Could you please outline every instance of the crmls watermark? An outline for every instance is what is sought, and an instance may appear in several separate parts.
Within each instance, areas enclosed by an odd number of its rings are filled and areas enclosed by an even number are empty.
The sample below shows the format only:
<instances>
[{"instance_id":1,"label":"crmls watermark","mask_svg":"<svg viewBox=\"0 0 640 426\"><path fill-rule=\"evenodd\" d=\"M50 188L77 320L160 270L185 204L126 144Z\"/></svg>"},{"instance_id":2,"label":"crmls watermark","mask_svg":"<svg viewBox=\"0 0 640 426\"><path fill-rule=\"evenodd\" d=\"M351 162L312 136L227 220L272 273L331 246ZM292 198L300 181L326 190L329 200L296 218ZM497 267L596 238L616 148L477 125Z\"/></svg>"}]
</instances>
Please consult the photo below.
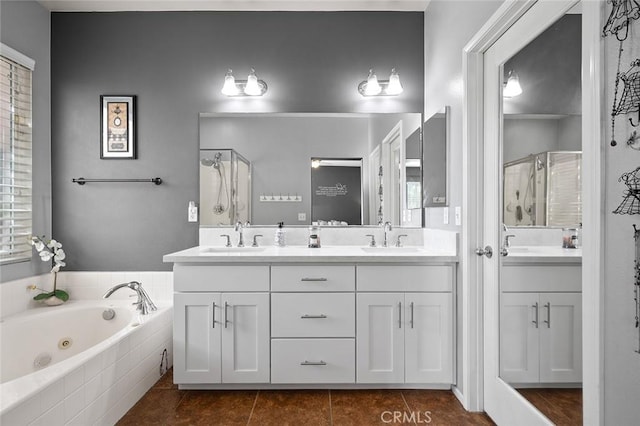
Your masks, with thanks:
<instances>
[{"instance_id":1,"label":"crmls watermark","mask_svg":"<svg viewBox=\"0 0 640 426\"><path fill-rule=\"evenodd\" d=\"M382 422L390 424L395 423L405 423L428 424L432 422L431 415L431 411L426 411L422 412L416 411L406 412L408 411L383 411L380 417Z\"/></svg>"}]
</instances>

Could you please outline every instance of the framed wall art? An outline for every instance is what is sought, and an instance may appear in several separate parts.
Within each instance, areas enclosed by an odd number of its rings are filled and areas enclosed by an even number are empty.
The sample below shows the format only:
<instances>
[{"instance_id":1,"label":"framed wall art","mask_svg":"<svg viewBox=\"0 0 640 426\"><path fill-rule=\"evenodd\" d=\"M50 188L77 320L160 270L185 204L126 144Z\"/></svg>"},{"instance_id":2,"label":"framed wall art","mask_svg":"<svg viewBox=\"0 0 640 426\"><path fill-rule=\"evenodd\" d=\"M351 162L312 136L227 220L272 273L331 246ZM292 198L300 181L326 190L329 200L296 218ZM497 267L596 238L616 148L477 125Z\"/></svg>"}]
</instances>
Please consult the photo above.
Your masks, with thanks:
<instances>
[{"instance_id":1,"label":"framed wall art","mask_svg":"<svg viewBox=\"0 0 640 426\"><path fill-rule=\"evenodd\" d=\"M101 136L100 159L136 159L135 116L135 96L119 96L101 95Z\"/></svg>"}]
</instances>

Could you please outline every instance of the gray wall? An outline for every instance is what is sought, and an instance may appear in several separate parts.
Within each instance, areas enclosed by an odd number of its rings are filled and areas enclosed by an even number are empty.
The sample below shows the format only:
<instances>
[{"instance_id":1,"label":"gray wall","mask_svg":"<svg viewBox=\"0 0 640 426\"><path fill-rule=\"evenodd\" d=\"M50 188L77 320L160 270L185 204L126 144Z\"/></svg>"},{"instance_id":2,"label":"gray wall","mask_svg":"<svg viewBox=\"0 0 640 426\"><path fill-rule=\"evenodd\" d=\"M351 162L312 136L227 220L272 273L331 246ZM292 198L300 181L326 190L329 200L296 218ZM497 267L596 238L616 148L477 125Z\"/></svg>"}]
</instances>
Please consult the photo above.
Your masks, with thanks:
<instances>
[{"instance_id":1,"label":"gray wall","mask_svg":"<svg viewBox=\"0 0 640 426\"><path fill-rule=\"evenodd\" d=\"M399 12L131 12L123 13L52 13L52 68L53 220L53 229L69 253L67 270L162 270L171 268L161 262L163 254L196 245L198 225L187 223L187 203L198 198L198 112L421 112L424 100L423 59L423 13ZM134 94L138 96L137 120L138 160L99 160L99 96L103 94ZM238 79L246 75L252 65L269 86L269 92L262 99L229 99L220 94L224 74L230 66ZM380 79L397 66L406 92L394 99L363 99L355 88L373 66ZM70 183L72 178L81 176L88 178L161 177L165 183L160 186L148 184L88 184L83 187Z\"/></svg>"},{"instance_id":2,"label":"gray wall","mask_svg":"<svg viewBox=\"0 0 640 426\"><path fill-rule=\"evenodd\" d=\"M581 116L569 116L567 117L546 119L534 118L509 118L504 121L503 132L503 159L505 163L523 158L529 155L547 151L565 150L570 151L582 151Z\"/></svg>"},{"instance_id":3,"label":"gray wall","mask_svg":"<svg viewBox=\"0 0 640 426\"><path fill-rule=\"evenodd\" d=\"M635 129L628 122L628 117L637 117L637 113L616 117L615 138L618 142L617 147L610 147L611 133L610 113L613 100L619 44L612 35L605 39L605 96L603 104L602 125L606 132L602 145L605 162L605 188L604 263L603 303L604 333L604 425L626 425L637 424L640 417L640 405L637 398L640 393L640 354L635 352L638 348L638 329L634 327L635 318L633 294L634 272L634 251L633 224L640 225L640 218L636 215L615 215L611 213L622 201L626 186L617 181L621 174L632 171L640 165L640 153L626 146L625 142ZM640 56L640 22L632 21L630 35L624 45L621 70L626 72L629 63ZM611 6L608 2L605 8L608 14ZM618 101L622 92L621 84L618 93Z\"/></svg>"},{"instance_id":4,"label":"gray wall","mask_svg":"<svg viewBox=\"0 0 640 426\"><path fill-rule=\"evenodd\" d=\"M51 89L50 76L50 13L35 1L4 1L0 1L0 39L3 43L35 60L35 69L33 73L33 118L32 122L33 164L33 233L51 238L51 148L50 127L51 123L50 106L50 93ZM0 282L3 282L49 271L49 263L43 262L36 254L31 261L2 266L0 274Z\"/></svg>"}]
</instances>

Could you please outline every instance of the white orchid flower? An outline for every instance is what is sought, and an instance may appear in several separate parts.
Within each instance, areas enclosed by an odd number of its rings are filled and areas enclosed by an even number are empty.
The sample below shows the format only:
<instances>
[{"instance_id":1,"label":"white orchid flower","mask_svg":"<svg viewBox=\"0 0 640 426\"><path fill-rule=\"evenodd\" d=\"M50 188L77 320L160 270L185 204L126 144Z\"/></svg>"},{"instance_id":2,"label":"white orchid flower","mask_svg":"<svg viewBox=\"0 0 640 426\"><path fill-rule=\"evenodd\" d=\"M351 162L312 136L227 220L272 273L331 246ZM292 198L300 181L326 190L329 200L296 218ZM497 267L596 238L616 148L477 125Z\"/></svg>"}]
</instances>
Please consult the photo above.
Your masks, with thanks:
<instances>
[{"instance_id":1,"label":"white orchid flower","mask_svg":"<svg viewBox=\"0 0 640 426\"><path fill-rule=\"evenodd\" d=\"M54 239L53 239L46 245L50 248L54 250L59 249L62 247L62 244L58 242Z\"/></svg>"},{"instance_id":2,"label":"white orchid flower","mask_svg":"<svg viewBox=\"0 0 640 426\"><path fill-rule=\"evenodd\" d=\"M51 252L47 251L40 251L39 254L41 258L42 261L48 261L52 259L53 255Z\"/></svg>"},{"instance_id":3,"label":"white orchid flower","mask_svg":"<svg viewBox=\"0 0 640 426\"><path fill-rule=\"evenodd\" d=\"M59 249L55 251L54 261L57 262L62 260L66 258L66 254L63 249Z\"/></svg>"},{"instance_id":4,"label":"white orchid flower","mask_svg":"<svg viewBox=\"0 0 640 426\"><path fill-rule=\"evenodd\" d=\"M51 271L52 272L56 273L60 271L60 268L66 266L66 263L62 262L56 262Z\"/></svg>"}]
</instances>

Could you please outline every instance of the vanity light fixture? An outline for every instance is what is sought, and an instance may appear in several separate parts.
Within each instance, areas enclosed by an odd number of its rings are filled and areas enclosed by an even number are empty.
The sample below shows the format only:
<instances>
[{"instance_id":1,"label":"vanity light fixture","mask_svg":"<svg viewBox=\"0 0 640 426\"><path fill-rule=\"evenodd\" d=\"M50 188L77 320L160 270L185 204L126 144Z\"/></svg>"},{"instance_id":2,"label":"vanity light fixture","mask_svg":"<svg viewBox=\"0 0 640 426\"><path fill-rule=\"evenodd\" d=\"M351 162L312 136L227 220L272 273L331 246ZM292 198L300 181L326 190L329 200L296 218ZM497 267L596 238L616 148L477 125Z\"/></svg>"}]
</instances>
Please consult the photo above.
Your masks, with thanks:
<instances>
[{"instance_id":1,"label":"vanity light fixture","mask_svg":"<svg viewBox=\"0 0 640 426\"><path fill-rule=\"evenodd\" d=\"M231 97L252 97L261 96L265 94L267 90L267 84L262 80L258 78L253 67L249 73L247 80L235 80L231 69L227 70L223 87L221 91L224 95Z\"/></svg>"},{"instance_id":2,"label":"vanity light fixture","mask_svg":"<svg viewBox=\"0 0 640 426\"><path fill-rule=\"evenodd\" d=\"M378 96L397 96L403 92L403 88L400 82L399 74L397 73L395 68L392 68L389 80L378 80L376 75L372 69L370 69L367 79L362 81L358 86L358 90L361 95L365 97Z\"/></svg>"},{"instance_id":3,"label":"vanity light fixture","mask_svg":"<svg viewBox=\"0 0 640 426\"><path fill-rule=\"evenodd\" d=\"M523 92L519 82L519 78L517 74L513 70L509 70L507 81L505 84L503 91L503 97L508 98L519 96Z\"/></svg>"}]
</instances>

